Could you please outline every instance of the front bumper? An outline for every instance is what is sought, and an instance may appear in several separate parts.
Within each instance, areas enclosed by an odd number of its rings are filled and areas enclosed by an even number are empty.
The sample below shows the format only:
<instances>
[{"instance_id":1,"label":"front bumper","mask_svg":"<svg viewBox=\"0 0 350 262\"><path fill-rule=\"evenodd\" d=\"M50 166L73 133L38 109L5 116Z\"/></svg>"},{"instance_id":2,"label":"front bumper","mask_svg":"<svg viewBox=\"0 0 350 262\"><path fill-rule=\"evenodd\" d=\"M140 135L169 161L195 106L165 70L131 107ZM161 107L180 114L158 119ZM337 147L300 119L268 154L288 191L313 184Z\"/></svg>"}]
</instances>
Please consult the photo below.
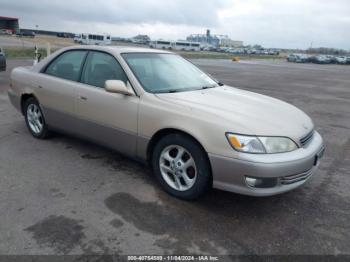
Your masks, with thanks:
<instances>
[{"instance_id":1,"label":"front bumper","mask_svg":"<svg viewBox=\"0 0 350 262\"><path fill-rule=\"evenodd\" d=\"M8 89L8 96L11 103L17 110L21 112L21 100L19 96L11 89Z\"/></svg>"},{"instance_id":2,"label":"front bumper","mask_svg":"<svg viewBox=\"0 0 350 262\"><path fill-rule=\"evenodd\" d=\"M209 153L209 157L212 168L213 176L213 184L214 188L237 193L254 196L269 196L289 191L298 187L305 183L313 174L319 164L319 160L323 157L324 147L322 138L318 132L315 132L314 136L307 146L291 152L279 154L248 154L242 153L240 159L225 157ZM277 182L270 187L263 188L251 187L246 182L246 177L269 179Z\"/></svg>"}]
</instances>

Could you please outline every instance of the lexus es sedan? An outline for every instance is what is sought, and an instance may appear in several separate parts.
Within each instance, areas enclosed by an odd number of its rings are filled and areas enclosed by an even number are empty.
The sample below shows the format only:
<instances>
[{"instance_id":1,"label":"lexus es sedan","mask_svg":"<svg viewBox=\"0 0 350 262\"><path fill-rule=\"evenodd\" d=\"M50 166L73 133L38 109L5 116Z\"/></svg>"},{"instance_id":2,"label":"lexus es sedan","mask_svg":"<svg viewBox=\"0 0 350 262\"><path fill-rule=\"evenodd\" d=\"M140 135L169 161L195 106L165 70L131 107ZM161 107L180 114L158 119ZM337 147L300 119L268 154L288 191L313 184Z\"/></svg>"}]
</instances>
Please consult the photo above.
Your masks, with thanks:
<instances>
[{"instance_id":1,"label":"lexus es sedan","mask_svg":"<svg viewBox=\"0 0 350 262\"><path fill-rule=\"evenodd\" d=\"M32 67L18 67L11 72L11 82L8 94L12 103L24 116L26 124L33 137L40 139L47 138L52 130L61 131L94 141L116 150L121 153L148 163L163 189L175 197L188 200L197 198L211 187L252 196L267 196L285 192L299 187L311 177L318 165L324 151L323 140L309 117L294 106L273 98L222 84L183 58L173 53L160 50L124 47L77 46L61 49Z\"/></svg>"}]
</instances>

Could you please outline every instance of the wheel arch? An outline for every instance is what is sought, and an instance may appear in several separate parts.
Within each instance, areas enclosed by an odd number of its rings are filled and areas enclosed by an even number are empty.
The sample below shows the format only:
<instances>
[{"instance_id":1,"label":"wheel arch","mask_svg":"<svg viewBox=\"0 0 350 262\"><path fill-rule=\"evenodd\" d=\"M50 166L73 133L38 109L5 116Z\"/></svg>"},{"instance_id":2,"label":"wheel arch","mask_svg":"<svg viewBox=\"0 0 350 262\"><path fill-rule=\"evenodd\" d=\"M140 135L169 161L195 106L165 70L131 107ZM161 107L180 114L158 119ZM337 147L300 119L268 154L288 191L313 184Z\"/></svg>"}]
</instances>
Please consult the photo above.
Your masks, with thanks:
<instances>
[{"instance_id":1,"label":"wheel arch","mask_svg":"<svg viewBox=\"0 0 350 262\"><path fill-rule=\"evenodd\" d=\"M185 131L175 128L163 128L165 129L158 130L151 138L147 146L147 152L146 150L147 156L147 162L151 167L152 165L152 160L151 162L153 151L158 141L162 138L170 134L180 134L185 136L189 138L195 142L203 151L207 159L207 162L210 168L210 172L212 176L212 169L208 154L204 147L197 138Z\"/></svg>"},{"instance_id":2,"label":"wheel arch","mask_svg":"<svg viewBox=\"0 0 350 262\"><path fill-rule=\"evenodd\" d=\"M25 93L21 95L20 101L21 111L22 115L24 115L25 114L24 109L25 102L30 98L33 98L37 100L38 102L38 100L34 94L32 93Z\"/></svg>"}]
</instances>

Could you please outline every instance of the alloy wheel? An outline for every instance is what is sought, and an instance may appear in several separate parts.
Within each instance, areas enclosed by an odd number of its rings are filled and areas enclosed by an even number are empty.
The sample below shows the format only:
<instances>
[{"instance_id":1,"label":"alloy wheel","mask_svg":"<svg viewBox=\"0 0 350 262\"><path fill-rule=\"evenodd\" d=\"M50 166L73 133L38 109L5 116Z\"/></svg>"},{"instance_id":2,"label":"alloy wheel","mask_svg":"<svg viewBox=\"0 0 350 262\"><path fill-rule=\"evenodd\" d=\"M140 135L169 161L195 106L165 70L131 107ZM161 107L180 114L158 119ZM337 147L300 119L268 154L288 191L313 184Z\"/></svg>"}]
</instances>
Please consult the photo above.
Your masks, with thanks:
<instances>
[{"instance_id":1,"label":"alloy wheel","mask_svg":"<svg viewBox=\"0 0 350 262\"><path fill-rule=\"evenodd\" d=\"M40 134L41 133L43 129L44 123L41 111L38 105L34 104L30 104L27 108L27 116L28 124L32 132L36 134Z\"/></svg>"},{"instance_id":2,"label":"alloy wheel","mask_svg":"<svg viewBox=\"0 0 350 262\"><path fill-rule=\"evenodd\" d=\"M185 191L190 189L194 184L197 178L197 170L196 165L194 159L190 153L186 149L181 146L177 145L170 145L163 149L160 155L159 163L161 174L166 183L171 187L176 190L181 191Z\"/></svg>"}]
</instances>

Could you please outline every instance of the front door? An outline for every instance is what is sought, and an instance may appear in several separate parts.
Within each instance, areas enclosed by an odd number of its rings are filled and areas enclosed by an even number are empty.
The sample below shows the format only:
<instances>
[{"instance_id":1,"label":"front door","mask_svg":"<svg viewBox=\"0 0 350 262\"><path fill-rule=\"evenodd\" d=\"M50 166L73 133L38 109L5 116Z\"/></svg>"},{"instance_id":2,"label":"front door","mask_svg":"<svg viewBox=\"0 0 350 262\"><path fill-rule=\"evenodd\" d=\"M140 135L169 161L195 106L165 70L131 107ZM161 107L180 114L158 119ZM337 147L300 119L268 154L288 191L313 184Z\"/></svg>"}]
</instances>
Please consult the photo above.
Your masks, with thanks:
<instances>
[{"instance_id":1,"label":"front door","mask_svg":"<svg viewBox=\"0 0 350 262\"><path fill-rule=\"evenodd\" d=\"M76 109L78 120L78 130L81 134L115 149L125 154L131 155L135 155L136 151L137 131L137 123L139 99L136 95L129 96L108 92L104 89L106 80L119 80L124 81L128 86L129 83L126 75L116 58L109 54L102 52L94 51L90 51L87 57L81 78L81 84L78 85L76 96Z\"/></svg>"}]
</instances>

